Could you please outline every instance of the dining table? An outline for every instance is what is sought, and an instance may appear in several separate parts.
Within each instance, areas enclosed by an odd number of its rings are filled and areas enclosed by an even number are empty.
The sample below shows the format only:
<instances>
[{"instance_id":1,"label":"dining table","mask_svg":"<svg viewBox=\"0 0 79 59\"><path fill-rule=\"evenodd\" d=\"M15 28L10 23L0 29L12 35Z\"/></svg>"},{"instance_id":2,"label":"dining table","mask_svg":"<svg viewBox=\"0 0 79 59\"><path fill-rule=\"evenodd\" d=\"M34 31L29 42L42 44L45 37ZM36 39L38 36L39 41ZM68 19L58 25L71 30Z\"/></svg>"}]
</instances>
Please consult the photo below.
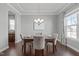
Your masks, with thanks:
<instances>
[{"instance_id":1,"label":"dining table","mask_svg":"<svg viewBox=\"0 0 79 59\"><path fill-rule=\"evenodd\" d=\"M54 45L52 45L53 47L53 54L54 52L54 46L55 38L54 38L51 36L44 36L45 38L45 47L49 41L50 42ZM33 42L33 38L34 40L33 36L29 37L27 37L27 36L23 38L24 42L24 54L26 54L26 43L31 42Z\"/></svg>"}]
</instances>

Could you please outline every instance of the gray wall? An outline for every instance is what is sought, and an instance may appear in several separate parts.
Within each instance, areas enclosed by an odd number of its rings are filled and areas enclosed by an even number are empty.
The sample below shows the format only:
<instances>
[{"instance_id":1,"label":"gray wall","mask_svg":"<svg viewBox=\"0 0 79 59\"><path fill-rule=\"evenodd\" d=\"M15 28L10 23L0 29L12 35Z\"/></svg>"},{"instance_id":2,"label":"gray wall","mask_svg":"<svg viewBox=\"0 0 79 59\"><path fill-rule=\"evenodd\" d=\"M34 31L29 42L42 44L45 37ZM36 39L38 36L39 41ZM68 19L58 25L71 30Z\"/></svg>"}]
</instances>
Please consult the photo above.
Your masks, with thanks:
<instances>
[{"instance_id":1,"label":"gray wall","mask_svg":"<svg viewBox=\"0 0 79 59\"><path fill-rule=\"evenodd\" d=\"M20 41L21 41L20 35L21 31L21 17L19 12L14 8L10 5L8 5L8 11L11 11L14 15L15 13L15 43L19 42Z\"/></svg>"},{"instance_id":2,"label":"gray wall","mask_svg":"<svg viewBox=\"0 0 79 59\"><path fill-rule=\"evenodd\" d=\"M16 31L15 29L16 35L15 34L16 38L16 42L19 41L20 41L20 34L21 28L19 27L21 27L20 23L21 25L20 21L21 23L20 19L20 15L15 11L17 10L15 10L8 5L3 3L1 4L0 5L0 52L1 52L7 49L8 47L8 11L11 11L15 13L16 15Z\"/></svg>"},{"instance_id":3,"label":"gray wall","mask_svg":"<svg viewBox=\"0 0 79 59\"><path fill-rule=\"evenodd\" d=\"M64 34L63 30L64 22L64 13L61 13L58 17L57 25L57 29L59 40L60 41L62 42L60 43L65 43L63 38ZM62 39L63 39L63 40L62 41Z\"/></svg>"},{"instance_id":4,"label":"gray wall","mask_svg":"<svg viewBox=\"0 0 79 59\"><path fill-rule=\"evenodd\" d=\"M0 51L5 50L7 47L8 49L8 14L7 10L8 10L6 5L4 4L0 4Z\"/></svg>"},{"instance_id":5,"label":"gray wall","mask_svg":"<svg viewBox=\"0 0 79 59\"><path fill-rule=\"evenodd\" d=\"M16 15L15 19L16 17L15 22L15 37L16 41L14 42L19 43L17 42L21 41L20 35L21 33L21 16L18 14L16 14Z\"/></svg>"},{"instance_id":6,"label":"gray wall","mask_svg":"<svg viewBox=\"0 0 79 59\"><path fill-rule=\"evenodd\" d=\"M56 28L58 28L57 32L59 33L59 41L63 44L65 45L66 40L63 38L62 43L61 41L62 37L61 39L61 35L65 36L63 34L63 29L64 19L64 15L66 14L62 13L58 16L58 27ZM76 39L71 39L67 38L67 46L68 46L78 52L79 52L79 45L78 47L79 43L79 28L78 28L77 27L78 38ZM79 5L74 5L74 6L69 9L70 10L65 11L65 13L68 13L73 10L77 8L79 8ZM79 23L79 18L78 20L78 25ZM77 9L77 11L78 11L78 10ZM78 15L78 17L79 17L79 16ZM78 26L79 27L79 24Z\"/></svg>"},{"instance_id":7,"label":"gray wall","mask_svg":"<svg viewBox=\"0 0 79 59\"><path fill-rule=\"evenodd\" d=\"M43 15L39 16L33 15L22 15L21 18L21 32L24 34L28 35L32 35L37 32L39 32L39 31L37 31L33 29L33 21L34 23L33 19L38 18L43 18L45 22L45 29L42 31L40 31L41 32L43 32L43 34L51 34L52 36L52 33L56 33L57 31L56 30L57 24L56 26L57 22L56 24L57 18L57 16L53 15Z\"/></svg>"}]
</instances>

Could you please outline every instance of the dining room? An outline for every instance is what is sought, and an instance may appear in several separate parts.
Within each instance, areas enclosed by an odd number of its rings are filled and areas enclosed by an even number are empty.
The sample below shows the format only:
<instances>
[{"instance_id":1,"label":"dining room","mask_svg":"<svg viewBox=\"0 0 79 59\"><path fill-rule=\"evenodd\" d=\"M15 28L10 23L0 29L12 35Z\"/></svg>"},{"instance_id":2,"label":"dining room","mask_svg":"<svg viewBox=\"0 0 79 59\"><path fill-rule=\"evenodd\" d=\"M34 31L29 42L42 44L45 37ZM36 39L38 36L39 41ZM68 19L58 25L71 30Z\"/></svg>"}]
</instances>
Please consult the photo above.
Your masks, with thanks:
<instances>
[{"instance_id":1,"label":"dining room","mask_svg":"<svg viewBox=\"0 0 79 59\"><path fill-rule=\"evenodd\" d=\"M56 26L57 22L57 17L59 16L55 15L51 15L49 11L51 8L52 7L47 8L46 5L48 6L52 5L53 7L53 4L45 4L39 3L31 4L32 3L28 4L21 4L24 8L26 12L26 14L25 12L22 16L21 14L21 37L25 37L23 38L27 40L24 40L24 51L23 49L24 55L28 54L26 50L29 48L30 52L29 51L30 54L40 56L41 55L45 55L49 53L49 49L50 45L48 45L48 42L52 43L51 44L51 50L53 54L55 49L54 46L54 41L55 37L54 37L55 35L57 39L58 35L57 37L58 33L57 35L57 27L56 29L57 25ZM29 42L30 40L32 44L32 48L31 46L29 47L27 43ZM27 10L29 12L27 15ZM52 9L54 12L53 8ZM24 6L26 5L26 7ZM45 52L46 51L48 52Z\"/></svg>"},{"instance_id":2,"label":"dining room","mask_svg":"<svg viewBox=\"0 0 79 59\"><path fill-rule=\"evenodd\" d=\"M5 35L6 39L3 38L3 36L1 37L3 44L2 42L0 48L1 50L0 55L3 56L79 56L79 48L78 46L79 42L78 40L79 36L78 38L79 32L78 24L79 18L78 20L79 12L79 4L77 3L3 3L5 4L0 4L0 8L2 8L0 12L1 12L0 16L3 18L0 18L1 19L3 19L3 23L6 19L5 25L4 23L0 25L4 25L5 31L3 27L1 33L5 33L1 35ZM8 25L13 29L10 30L14 30L15 34L14 38L13 36L15 42L8 42L8 38L9 39L7 34L8 32L9 31L5 29L9 29L8 28ZM12 23L8 24L9 19L10 16L14 17L15 21L16 22L10 22ZM5 16L3 17L2 17L4 13ZM9 15L9 17L7 17L8 13ZM12 37L10 40L12 41ZM6 36L5 34L6 32ZM6 15L5 14L6 12Z\"/></svg>"}]
</instances>

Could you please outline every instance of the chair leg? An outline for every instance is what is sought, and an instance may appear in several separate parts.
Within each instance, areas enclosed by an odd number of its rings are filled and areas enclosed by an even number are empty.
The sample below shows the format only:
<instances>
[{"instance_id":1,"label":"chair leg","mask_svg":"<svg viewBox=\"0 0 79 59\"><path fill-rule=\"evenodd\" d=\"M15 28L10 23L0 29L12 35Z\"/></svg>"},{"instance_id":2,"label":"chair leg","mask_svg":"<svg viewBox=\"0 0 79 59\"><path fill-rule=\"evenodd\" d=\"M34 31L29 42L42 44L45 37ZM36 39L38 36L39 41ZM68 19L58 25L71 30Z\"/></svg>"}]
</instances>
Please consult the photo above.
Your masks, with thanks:
<instances>
[{"instance_id":1,"label":"chair leg","mask_svg":"<svg viewBox=\"0 0 79 59\"><path fill-rule=\"evenodd\" d=\"M32 41L31 49L31 53L32 55L33 47L33 43Z\"/></svg>"},{"instance_id":2,"label":"chair leg","mask_svg":"<svg viewBox=\"0 0 79 59\"><path fill-rule=\"evenodd\" d=\"M55 44L54 47L53 53L55 53L57 50L57 48Z\"/></svg>"},{"instance_id":3,"label":"chair leg","mask_svg":"<svg viewBox=\"0 0 79 59\"><path fill-rule=\"evenodd\" d=\"M30 56L32 52L31 50L32 50L31 45L30 44Z\"/></svg>"},{"instance_id":4,"label":"chair leg","mask_svg":"<svg viewBox=\"0 0 79 59\"><path fill-rule=\"evenodd\" d=\"M32 54L33 44L33 42L30 46L30 56Z\"/></svg>"},{"instance_id":5,"label":"chair leg","mask_svg":"<svg viewBox=\"0 0 79 59\"><path fill-rule=\"evenodd\" d=\"M42 51L42 56L44 56L44 48Z\"/></svg>"},{"instance_id":6,"label":"chair leg","mask_svg":"<svg viewBox=\"0 0 79 59\"><path fill-rule=\"evenodd\" d=\"M55 51L57 51L57 46L55 44L54 48L55 46Z\"/></svg>"},{"instance_id":7,"label":"chair leg","mask_svg":"<svg viewBox=\"0 0 79 59\"><path fill-rule=\"evenodd\" d=\"M41 50L35 49L35 56L44 56L44 49L39 49Z\"/></svg>"},{"instance_id":8,"label":"chair leg","mask_svg":"<svg viewBox=\"0 0 79 59\"><path fill-rule=\"evenodd\" d=\"M24 47L22 45L22 51L24 54Z\"/></svg>"},{"instance_id":9,"label":"chair leg","mask_svg":"<svg viewBox=\"0 0 79 59\"><path fill-rule=\"evenodd\" d=\"M48 44L46 47L47 54L48 56Z\"/></svg>"},{"instance_id":10,"label":"chair leg","mask_svg":"<svg viewBox=\"0 0 79 59\"><path fill-rule=\"evenodd\" d=\"M32 43L32 49L33 47L33 41Z\"/></svg>"}]
</instances>

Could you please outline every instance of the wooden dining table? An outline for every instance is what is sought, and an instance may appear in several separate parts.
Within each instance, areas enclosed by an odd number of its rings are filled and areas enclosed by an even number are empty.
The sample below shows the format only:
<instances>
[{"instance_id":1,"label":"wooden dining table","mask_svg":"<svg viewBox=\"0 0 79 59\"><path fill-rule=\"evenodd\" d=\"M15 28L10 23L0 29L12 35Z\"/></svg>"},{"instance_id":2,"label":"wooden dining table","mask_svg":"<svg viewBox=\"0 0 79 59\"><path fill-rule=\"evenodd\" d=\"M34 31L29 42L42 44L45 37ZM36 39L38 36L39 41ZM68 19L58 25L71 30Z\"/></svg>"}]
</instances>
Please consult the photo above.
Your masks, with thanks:
<instances>
[{"instance_id":1,"label":"wooden dining table","mask_svg":"<svg viewBox=\"0 0 79 59\"><path fill-rule=\"evenodd\" d=\"M24 56L26 53L26 43L33 42L33 38L31 37L25 37L23 38L24 42Z\"/></svg>"},{"instance_id":2,"label":"wooden dining table","mask_svg":"<svg viewBox=\"0 0 79 59\"><path fill-rule=\"evenodd\" d=\"M47 43L50 42L53 44L53 54L54 52L54 46L55 38L47 36L45 36L45 47ZM24 54L26 54L26 43L31 42L33 42L33 37L24 37Z\"/></svg>"},{"instance_id":3,"label":"wooden dining table","mask_svg":"<svg viewBox=\"0 0 79 59\"><path fill-rule=\"evenodd\" d=\"M52 43L53 50L53 54L55 52L54 41L55 43L55 38L46 38L45 41L45 46L47 46L48 43ZM48 49L46 47L47 50L47 55L48 53Z\"/></svg>"}]
</instances>

